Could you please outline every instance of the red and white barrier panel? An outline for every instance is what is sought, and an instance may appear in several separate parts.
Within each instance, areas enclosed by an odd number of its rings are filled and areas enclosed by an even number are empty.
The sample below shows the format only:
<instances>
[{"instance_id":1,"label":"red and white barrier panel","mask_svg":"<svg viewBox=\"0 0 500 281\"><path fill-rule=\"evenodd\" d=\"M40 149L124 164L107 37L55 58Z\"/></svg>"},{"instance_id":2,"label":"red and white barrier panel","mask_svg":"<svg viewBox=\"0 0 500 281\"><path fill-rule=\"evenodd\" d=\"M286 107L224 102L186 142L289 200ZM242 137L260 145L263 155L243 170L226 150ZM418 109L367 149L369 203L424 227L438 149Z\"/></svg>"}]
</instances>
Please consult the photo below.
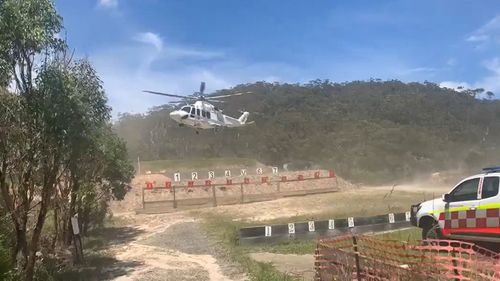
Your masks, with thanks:
<instances>
[{"instance_id":1,"label":"red and white barrier panel","mask_svg":"<svg viewBox=\"0 0 500 281\"><path fill-rule=\"evenodd\" d=\"M208 174L209 178L205 180L200 184L196 184L196 180L198 180L198 172L191 172L191 180L187 180L186 187L190 188L197 187L208 187L216 185L239 185L243 184L245 185L252 184L251 179L248 177L244 177L242 182L234 182L232 178L228 177L226 175L231 175L230 170L226 170L225 176L226 176L226 182L225 184L219 183L214 182L215 177L215 173L211 171ZM314 172L313 177L307 178L302 174L298 174L295 178L291 179L284 175L278 178L280 180L273 180L268 176L260 176L260 182L254 182L253 184L268 184L274 182L287 182L302 181L324 179L330 178L334 178L337 176L333 170L329 170L327 176L322 176L322 174L319 170ZM145 188L147 189L160 188L162 187L156 187L156 182L147 181ZM164 184L164 188L169 189L173 187L172 181L166 181ZM174 182L180 182L181 177L180 173L174 173ZM277 173L277 168L272 172L276 171ZM176 187L180 187L179 185Z\"/></svg>"}]
</instances>

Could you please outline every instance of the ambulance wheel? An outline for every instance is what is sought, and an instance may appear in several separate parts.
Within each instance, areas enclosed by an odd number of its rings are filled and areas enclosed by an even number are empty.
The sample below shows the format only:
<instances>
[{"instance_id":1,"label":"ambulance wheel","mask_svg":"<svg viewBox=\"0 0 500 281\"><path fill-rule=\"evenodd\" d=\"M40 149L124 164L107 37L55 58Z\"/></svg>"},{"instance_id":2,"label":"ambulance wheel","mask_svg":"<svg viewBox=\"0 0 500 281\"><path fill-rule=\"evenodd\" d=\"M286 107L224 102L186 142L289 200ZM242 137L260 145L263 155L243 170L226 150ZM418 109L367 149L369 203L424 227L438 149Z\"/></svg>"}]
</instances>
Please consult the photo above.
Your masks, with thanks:
<instances>
[{"instance_id":1,"label":"ambulance wheel","mask_svg":"<svg viewBox=\"0 0 500 281\"><path fill-rule=\"evenodd\" d=\"M422 239L440 239L442 238L442 234L440 228L439 229L439 224L435 223L436 224L425 226L427 227L422 228Z\"/></svg>"}]
</instances>

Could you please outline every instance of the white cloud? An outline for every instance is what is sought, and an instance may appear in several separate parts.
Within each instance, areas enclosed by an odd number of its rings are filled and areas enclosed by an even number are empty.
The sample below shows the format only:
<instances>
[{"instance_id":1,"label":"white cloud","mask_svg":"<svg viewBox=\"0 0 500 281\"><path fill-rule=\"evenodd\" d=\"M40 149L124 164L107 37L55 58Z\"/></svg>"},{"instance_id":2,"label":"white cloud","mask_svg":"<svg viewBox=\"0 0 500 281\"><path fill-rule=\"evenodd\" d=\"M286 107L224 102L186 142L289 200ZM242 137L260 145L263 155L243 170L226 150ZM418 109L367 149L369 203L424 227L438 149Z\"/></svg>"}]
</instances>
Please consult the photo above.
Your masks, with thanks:
<instances>
[{"instance_id":1,"label":"white cloud","mask_svg":"<svg viewBox=\"0 0 500 281\"><path fill-rule=\"evenodd\" d=\"M444 81L439 84L441 88L447 88L455 90L460 92L461 91L468 89L471 89L472 87L469 83L465 82L453 81Z\"/></svg>"},{"instance_id":2,"label":"white cloud","mask_svg":"<svg viewBox=\"0 0 500 281\"><path fill-rule=\"evenodd\" d=\"M150 32L143 32L145 33L140 33L136 35L133 39L139 42L152 45L160 52L163 48L163 42L160 36L157 34Z\"/></svg>"},{"instance_id":3,"label":"white cloud","mask_svg":"<svg viewBox=\"0 0 500 281\"><path fill-rule=\"evenodd\" d=\"M146 35L134 39L151 45L133 43L110 47L90 56L102 80L115 116L120 112L129 112L142 113L154 106L161 105L173 100L167 97L145 94L142 90L152 90L183 95L188 95L198 90L200 81L205 81L207 85L206 93L210 93L216 90L229 88L238 84L264 80L284 82L288 78L287 82L300 80L299 71L295 68L285 64L275 63L249 63L234 56L228 57L223 51L215 50L202 50L180 45L173 46L160 44L155 38L161 38L157 36ZM150 45L155 46L156 52L152 52Z\"/></svg>"},{"instance_id":4,"label":"white cloud","mask_svg":"<svg viewBox=\"0 0 500 281\"><path fill-rule=\"evenodd\" d=\"M99 7L110 8L116 8L118 5L118 0L98 0L98 5Z\"/></svg>"},{"instance_id":5,"label":"white cloud","mask_svg":"<svg viewBox=\"0 0 500 281\"><path fill-rule=\"evenodd\" d=\"M478 44L479 47L483 47L490 43L500 44L500 15L493 18L484 25L473 32L467 36L466 40L473 43Z\"/></svg>"},{"instance_id":6,"label":"white cloud","mask_svg":"<svg viewBox=\"0 0 500 281\"><path fill-rule=\"evenodd\" d=\"M497 94L500 94L500 58L497 57L490 60L486 61L483 62L483 66L487 68L487 69L491 71L491 74L478 81L477 85L488 91L491 91Z\"/></svg>"},{"instance_id":7,"label":"white cloud","mask_svg":"<svg viewBox=\"0 0 500 281\"><path fill-rule=\"evenodd\" d=\"M446 63L448 66L455 66L458 62L459 61L455 58L449 58Z\"/></svg>"},{"instance_id":8,"label":"white cloud","mask_svg":"<svg viewBox=\"0 0 500 281\"><path fill-rule=\"evenodd\" d=\"M460 91L467 89L471 89L482 88L486 91L491 91L496 94L500 94L500 58L497 57L490 60L485 61L481 64L492 73L484 77L473 83L462 82L456 81L442 81L439 86L454 89ZM487 97L485 96L481 96L480 98Z\"/></svg>"}]
</instances>

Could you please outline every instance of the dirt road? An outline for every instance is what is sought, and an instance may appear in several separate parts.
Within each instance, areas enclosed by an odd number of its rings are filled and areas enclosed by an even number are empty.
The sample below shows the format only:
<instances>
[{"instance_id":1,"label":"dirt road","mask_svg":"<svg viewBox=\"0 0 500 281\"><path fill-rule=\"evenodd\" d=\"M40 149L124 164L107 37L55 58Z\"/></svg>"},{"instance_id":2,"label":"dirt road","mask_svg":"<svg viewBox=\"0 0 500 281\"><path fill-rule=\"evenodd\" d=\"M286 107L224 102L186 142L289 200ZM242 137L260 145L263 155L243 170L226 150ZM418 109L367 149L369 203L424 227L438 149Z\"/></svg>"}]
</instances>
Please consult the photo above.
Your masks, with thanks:
<instances>
[{"instance_id":1,"label":"dirt road","mask_svg":"<svg viewBox=\"0 0 500 281\"><path fill-rule=\"evenodd\" d=\"M223 252L200 228L199 222L195 219L184 214L173 214L146 216L128 215L125 219L132 222L131 226L137 228L141 233L132 242L114 245L110 250L115 256L119 264L134 264L135 266L127 269L125 274L110 280L121 281L200 281L232 281L247 280L246 276L239 270L238 266L225 258Z\"/></svg>"}]
</instances>

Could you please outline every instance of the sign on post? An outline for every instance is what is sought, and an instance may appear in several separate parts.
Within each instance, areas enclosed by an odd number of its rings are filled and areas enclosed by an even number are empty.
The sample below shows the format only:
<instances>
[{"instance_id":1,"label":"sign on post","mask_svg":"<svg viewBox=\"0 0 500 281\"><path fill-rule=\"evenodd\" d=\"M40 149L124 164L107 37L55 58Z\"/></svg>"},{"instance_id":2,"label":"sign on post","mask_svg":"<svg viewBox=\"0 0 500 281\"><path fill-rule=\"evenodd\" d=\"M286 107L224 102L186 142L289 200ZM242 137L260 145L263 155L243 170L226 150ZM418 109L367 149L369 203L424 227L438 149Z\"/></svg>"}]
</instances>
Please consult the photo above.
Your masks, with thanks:
<instances>
[{"instance_id":1,"label":"sign on post","mask_svg":"<svg viewBox=\"0 0 500 281\"><path fill-rule=\"evenodd\" d=\"M290 234L294 234L295 232L295 224L293 223L288 223L288 233Z\"/></svg>"},{"instance_id":2,"label":"sign on post","mask_svg":"<svg viewBox=\"0 0 500 281\"><path fill-rule=\"evenodd\" d=\"M406 221L410 221L411 219L411 215L409 211L405 212L405 215Z\"/></svg>"},{"instance_id":3,"label":"sign on post","mask_svg":"<svg viewBox=\"0 0 500 281\"><path fill-rule=\"evenodd\" d=\"M329 230L331 230L335 229L335 221L332 219L331 218L328 222L328 226Z\"/></svg>"},{"instance_id":4,"label":"sign on post","mask_svg":"<svg viewBox=\"0 0 500 281\"><path fill-rule=\"evenodd\" d=\"M80 231L79 229L78 218L75 216L71 218L71 222L74 236L75 235L79 235Z\"/></svg>"},{"instance_id":5,"label":"sign on post","mask_svg":"<svg viewBox=\"0 0 500 281\"><path fill-rule=\"evenodd\" d=\"M265 235L266 237L270 237L272 234L272 230L271 226L265 226Z\"/></svg>"},{"instance_id":6,"label":"sign on post","mask_svg":"<svg viewBox=\"0 0 500 281\"><path fill-rule=\"evenodd\" d=\"M278 175L279 172L278 167L272 167L272 172L274 175Z\"/></svg>"},{"instance_id":7,"label":"sign on post","mask_svg":"<svg viewBox=\"0 0 500 281\"><path fill-rule=\"evenodd\" d=\"M231 170L225 170L225 177L231 177Z\"/></svg>"},{"instance_id":8,"label":"sign on post","mask_svg":"<svg viewBox=\"0 0 500 281\"><path fill-rule=\"evenodd\" d=\"M241 169L240 172L241 177L242 176L246 176L247 174L247 173L246 169Z\"/></svg>"},{"instance_id":9,"label":"sign on post","mask_svg":"<svg viewBox=\"0 0 500 281\"><path fill-rule=\"evenodd\" d=\"M174 173L174 181L176 182L180 182L181 181L181 177L180 173Z\"/></svg>"},{"instance_id":10,"label":"sign on post","mask_svg":"<svg viewBox=\"0 0 500 281\"><path fill-rule=\"evenodd\" d=\"M192 172L191 175L191 179L194 180L198 180L198 173L196 172Z\"/></svg>"},{"instance_id":11,"label":"sign on post","mask_svg":"<svg viewBox=\"0 0 500 281\"><path fill-rule=\"evenodd\" d=\"M315 225L314 221L309 221L308 224L308 228L310 232L314 232L315 230Z\"/></svg>"},{"instance_id":12,"label":"sign on post","mask_svg":"<svg viewBox=\"0 0 500 281\"><path fill-rule=\"evenodd\" d=\"M214 171L209 171L208 174L208 178L210 179L214 179L215 178L215 174Z\"/></svg>"},{"instance_id":13,"label":"sign on post","mask_svg":"<svg viewBox=\"0 0 500 281\"><path fill-rule=\"evenodd\" d=\"M257 168L256 171L257 176L258 175L262 175L263 173L263 169L261 168Z\"/></svg>"},{"instance_id":14,"label":"sign on post","mask_svg":"<svg viewBox=\"0 0 500 281\"><path fill-rule=\"evenodd\" d=\"M389 222L390 223L392 224L395 223L395 217L393 213L389 213L391 214L388 214Z\"/></svg>"},{"instance_id":15,"label":"sign on post","mask_svg":"<svg viewBox=\"0 0 500 281\"><path fill-rule=\"evenodd\" d=\"M354 227L354 219L353 217L349 217L348 220L348 227L350 228Z\"/></svg>"}]
</instances>

